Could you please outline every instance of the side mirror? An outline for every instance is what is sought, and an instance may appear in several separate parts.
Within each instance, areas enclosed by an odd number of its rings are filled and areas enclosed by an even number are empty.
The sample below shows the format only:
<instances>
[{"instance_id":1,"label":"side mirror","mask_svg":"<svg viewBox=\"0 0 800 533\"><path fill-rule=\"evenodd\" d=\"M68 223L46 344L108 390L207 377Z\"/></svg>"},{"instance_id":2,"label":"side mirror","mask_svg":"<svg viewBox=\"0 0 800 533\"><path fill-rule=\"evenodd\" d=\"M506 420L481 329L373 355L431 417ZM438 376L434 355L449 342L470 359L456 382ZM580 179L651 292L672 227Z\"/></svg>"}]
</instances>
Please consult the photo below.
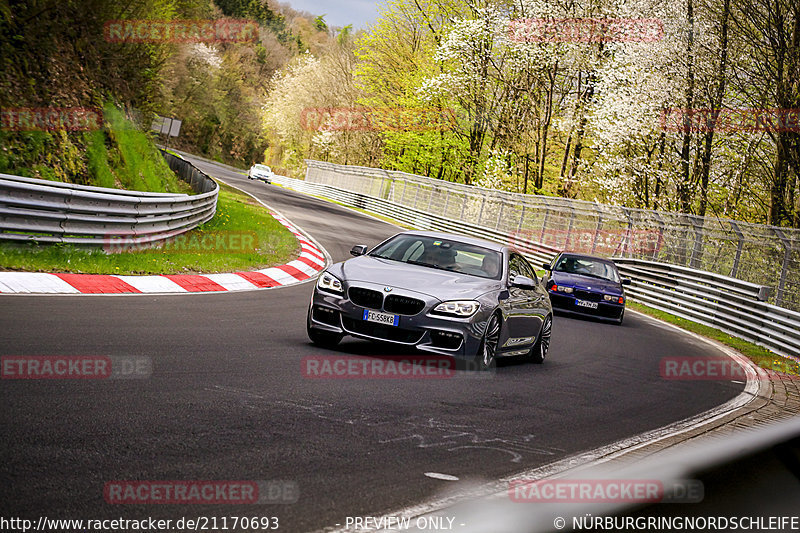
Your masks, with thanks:
<instances>
[{"instance_id":1,"label":"side mirror","mask_svg":"<svg viewBox=\"0 0 800 533\"><path fill-rule=\"evenodd\" d=\"M511 286L525 290L536 290L536 283L530 278L522 275L518 275L511 281Z\"/></svg>"},{"instance_id":2,"label":"side mirror","mask_svg":"<svg viewBox=\"0 0 800 533\"><path fill-rule=\"evenodd\" d=\"M552 268L549 263L542 263L541 266L547 271L551 271L552 269Z\"/></svg>"},{"instance_id":3,"label":"side mirror","mask_svg":"<svg viewBox=\"0 0 800 533\"><path fill-rule=\"evenodd\" d=\"M361 256L366 254L369 248L365 245L356 245L350 251L351 255L356 256Z\"/></svg>"},{"instance_id":4,"label":"side mirror","mask_svg":"<svg viewBox=\"0 0 800 533\"><path fill-rule=\"evenodd\" d=\"M632 280L628 278L623 278L622 281L622 285L630 285L632 284Z\"/></svg>"}]
</instances>

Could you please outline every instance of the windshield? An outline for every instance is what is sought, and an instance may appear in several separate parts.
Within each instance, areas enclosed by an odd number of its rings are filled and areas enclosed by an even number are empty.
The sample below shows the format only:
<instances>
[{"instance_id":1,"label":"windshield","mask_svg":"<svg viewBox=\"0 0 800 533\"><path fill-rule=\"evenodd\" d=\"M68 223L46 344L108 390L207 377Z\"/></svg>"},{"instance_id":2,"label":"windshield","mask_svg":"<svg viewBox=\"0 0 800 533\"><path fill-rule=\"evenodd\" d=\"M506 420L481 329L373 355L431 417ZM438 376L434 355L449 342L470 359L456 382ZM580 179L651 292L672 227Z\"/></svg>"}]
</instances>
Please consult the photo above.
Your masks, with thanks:
<instances>
[{"instance_id":1,"label":"windshield","mask_svg":"<svg viewBox=\"0 0 800 533\"><path fill-rule=\"evenodd\" d=\"M481 247L456 241L416 235L398 235L376 248L370 255L375 257L486 278L493 279L500 279L502 272L502 255L498 252Z\"/></svg>"},{"instance_id":2,"label":"windshield","mask_svg":"<svg viewBox=\"0 0 800 533\"><path fill-rule=\"evenodd\" d=\"M611 263L603 260L565 255L560 258L553 271L587 276L604 279L618 283L620 279L615 266Z\"/></svg>"}]
</instances>

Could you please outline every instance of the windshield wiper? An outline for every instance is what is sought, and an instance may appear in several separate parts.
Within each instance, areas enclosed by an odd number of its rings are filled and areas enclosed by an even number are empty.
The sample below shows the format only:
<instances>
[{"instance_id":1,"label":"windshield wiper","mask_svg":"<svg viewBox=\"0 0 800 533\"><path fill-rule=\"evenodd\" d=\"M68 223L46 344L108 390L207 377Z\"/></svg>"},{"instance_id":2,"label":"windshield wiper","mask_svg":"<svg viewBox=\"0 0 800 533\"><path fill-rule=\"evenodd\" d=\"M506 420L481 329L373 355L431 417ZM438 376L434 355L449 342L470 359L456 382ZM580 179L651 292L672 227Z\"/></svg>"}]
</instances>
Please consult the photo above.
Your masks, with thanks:
<instances>
[{"instance_id":1,"label":"windshield wiper","mask_svg":"<svg viewBox=\"0 0 800 533\"><path fill-rule=\"evenodd\" d=\"M458 272L458 271L440 266L432 264L417 261L413 260L407 260L406 263L421 266L442 270L449 272Z\"/></svg>"}]
</instances>

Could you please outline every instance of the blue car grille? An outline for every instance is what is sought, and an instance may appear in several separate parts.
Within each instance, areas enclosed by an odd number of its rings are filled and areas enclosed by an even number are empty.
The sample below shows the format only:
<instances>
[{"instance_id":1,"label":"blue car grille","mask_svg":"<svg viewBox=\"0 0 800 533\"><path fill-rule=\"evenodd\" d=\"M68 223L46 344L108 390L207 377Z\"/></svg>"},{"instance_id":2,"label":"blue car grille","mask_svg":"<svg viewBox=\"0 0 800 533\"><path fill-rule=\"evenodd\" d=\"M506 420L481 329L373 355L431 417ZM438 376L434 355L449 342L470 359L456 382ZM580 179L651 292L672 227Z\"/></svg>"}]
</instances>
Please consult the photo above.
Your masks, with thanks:
<instances>
[{"instance_id":1,"label":"blue car grille","mask_svg":"<svg viewBox=\"0 0 800 533\"><path fill-rule=\"evenodd\" d=\"M581 300L597 302L603 301L603 294L588 291L579 289L574 289L574 297Z\"/></svg>"}]
</instances>

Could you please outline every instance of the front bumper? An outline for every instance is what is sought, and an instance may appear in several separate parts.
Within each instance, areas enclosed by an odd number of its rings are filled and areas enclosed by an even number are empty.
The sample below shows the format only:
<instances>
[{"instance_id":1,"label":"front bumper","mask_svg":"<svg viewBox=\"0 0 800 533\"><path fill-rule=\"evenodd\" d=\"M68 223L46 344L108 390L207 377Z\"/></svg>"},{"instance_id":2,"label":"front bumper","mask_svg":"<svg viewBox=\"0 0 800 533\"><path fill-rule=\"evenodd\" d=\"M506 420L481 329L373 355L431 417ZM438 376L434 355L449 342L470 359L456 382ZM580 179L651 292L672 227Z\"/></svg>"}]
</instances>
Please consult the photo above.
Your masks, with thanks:
<instances>
[{"instance_id":1,"label":"front bumper","mask_svg":"<svg viewBox=\"0 0 800 533\"><path fill-rule=\"evenodd\" d=\"M461 358L472 358L478 351L489 314L481 310L469 319L441 318L429 315L430 310L441 302L435 299L409 291L397 290L391 294L415 298L426 302L423 310L413 315L400 314L398 326L381 325L364 320L364 313L367 309L394 314L377 306L367 307L355 304L347 297L326 292L315 287L310 306L307 327L368 340L402 345L424 352ZM360 284L358 286L378 291L383 287L373 287L368 284Z\"/></svg>"},{"instance_id":2,"label":"front bumper","mask_svg":"<svg viewBox=\"0 0 800 533\"><path fill-rule=\"evenodd\" d=\"M597 310L578 306L575 302L579 299L570 294L548 292L553 309L562 313L594 317L603 320L610 320L615 321L619 320L623 313L625 308L625 304L614 303L605 301L597 301L598 305Z\"/></svg>"}]
</instances>

